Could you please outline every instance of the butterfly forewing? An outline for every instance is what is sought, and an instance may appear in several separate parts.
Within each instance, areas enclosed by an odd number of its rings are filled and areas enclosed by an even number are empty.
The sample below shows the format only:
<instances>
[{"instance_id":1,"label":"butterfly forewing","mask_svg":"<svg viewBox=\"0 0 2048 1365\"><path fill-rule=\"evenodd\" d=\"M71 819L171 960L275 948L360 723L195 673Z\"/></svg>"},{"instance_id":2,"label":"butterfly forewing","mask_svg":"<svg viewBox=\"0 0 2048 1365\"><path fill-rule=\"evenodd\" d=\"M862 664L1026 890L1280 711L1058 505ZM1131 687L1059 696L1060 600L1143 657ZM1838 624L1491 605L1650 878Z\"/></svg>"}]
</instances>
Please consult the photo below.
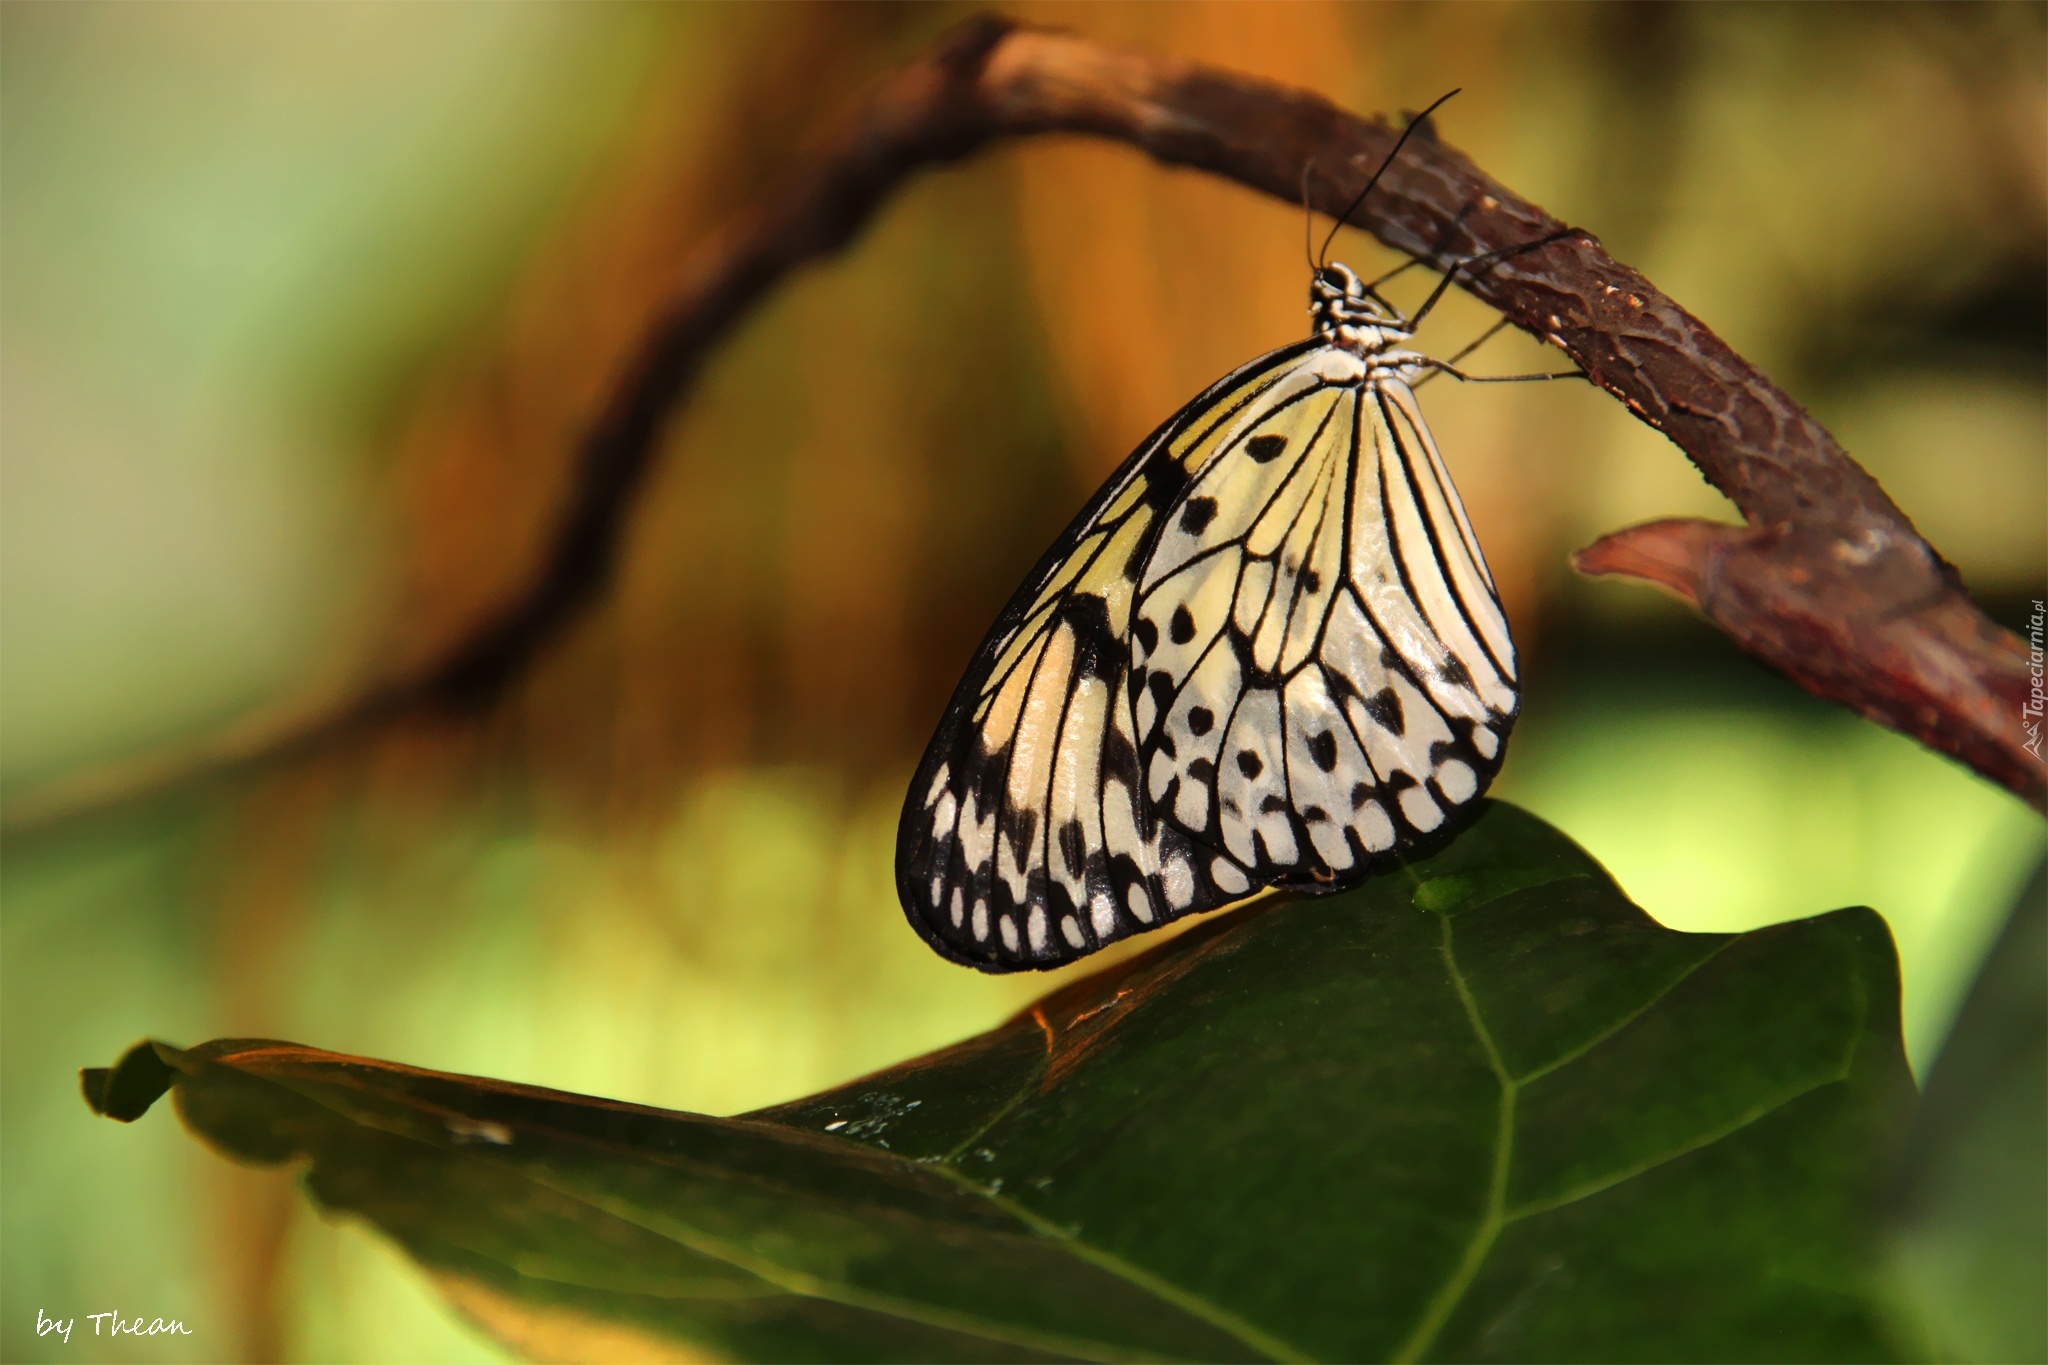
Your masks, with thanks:
<instances>
[{"instance_id":1,"label":"butterfly forewing","mask_svg":"<svg viewBox=\"0 0 2048 1365\"><path fill-rule=\"evenodd\" d=\"M898 889L912 923L942 955L992 971L1054 966L1127 936L1275 885L1335 888L1438 829L1492 779L1517 705L1512 646L1483 556L1401 371L1317 339L1267 355L1212 386L1144 443L1086 507L1013 597L964 676L912 785L898 837Z\"/></svg>"},{"instance_id":2,"label":"butterfly forewing","mask_svg":"<svg viewBox=\"0 0 2048 1365\"><path fill-rule=\"evenodd\" d=\"M1180 830L1158 820L1142 792L1131 692L1130 620L1135 591L1165 517L1178 509L1192 474L1213 457L1238 418L1314 343L1301 343L1252 362L1213 386L1147 440L1098 492L1027 578L974 656L913 782L898 835L898 891L913 925L943 955L993 971L1055 964L1180 915L1222 904L1251 887L1241 876L1220 889L1207 876L1213 856Z\"/></svg>"}]
</instances>

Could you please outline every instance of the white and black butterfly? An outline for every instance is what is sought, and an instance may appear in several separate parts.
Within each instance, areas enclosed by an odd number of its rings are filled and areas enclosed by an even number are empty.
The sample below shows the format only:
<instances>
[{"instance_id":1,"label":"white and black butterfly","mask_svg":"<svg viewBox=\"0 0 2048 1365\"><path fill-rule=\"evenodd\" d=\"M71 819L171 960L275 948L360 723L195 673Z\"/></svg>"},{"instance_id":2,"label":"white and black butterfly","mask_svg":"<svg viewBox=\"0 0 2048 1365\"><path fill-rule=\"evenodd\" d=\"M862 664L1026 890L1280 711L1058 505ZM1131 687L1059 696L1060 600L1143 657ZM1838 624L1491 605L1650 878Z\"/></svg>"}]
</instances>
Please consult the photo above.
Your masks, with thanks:
<instances>
[{"instance_id":1,"label":"white and black butterfly","mask_svg":"<svg viewBox=\"0 0 2048 1365\"><path fill-rule=\"evenodd\" d=\"M1138 447L1042 558L999 617L955 692L912 783L898 832L896 883L910 923L941 956L993 972L1055 967L1120 939L1274 886L1335 891L1439 830L1489 786L1520 705L1514 649L1491 574L1411 389L1420 376L1452 366L1403 348L1415 325L1343 264L1316 266L1310 288L1312 337L1251 362L1208 388Z\"/></svg>"}]
</instances>

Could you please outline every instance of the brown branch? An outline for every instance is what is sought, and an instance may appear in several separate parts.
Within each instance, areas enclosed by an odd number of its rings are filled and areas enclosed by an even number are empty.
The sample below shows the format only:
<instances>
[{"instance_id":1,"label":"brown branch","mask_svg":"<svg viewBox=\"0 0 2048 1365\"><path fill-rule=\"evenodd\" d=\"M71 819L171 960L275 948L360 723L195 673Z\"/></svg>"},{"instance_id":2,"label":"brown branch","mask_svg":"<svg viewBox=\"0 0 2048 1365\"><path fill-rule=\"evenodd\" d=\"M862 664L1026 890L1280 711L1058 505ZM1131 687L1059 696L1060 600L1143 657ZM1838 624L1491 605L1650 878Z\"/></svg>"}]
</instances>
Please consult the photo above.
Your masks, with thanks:
<instances>
[{"instance_id":1,"label":"brown branch","mask_svg":"<svg viewBox=\"0 0 2048 1365\"><path fill-rule=\"evenodd\" d=\"M1639 417L1669 437L1744 514L1746 527L1667 521L1610 535L1574 558L1583 572L1641 577L1676 592L1748 650L1810 690L1952 756L2043 809L2048 789L2020 730L2029 682L2026 647L1971 605L1955 574L1876 484L1807 412L1676 304L1582 233L1457 281L1524 329L1553 341ZM258 750L265 755L303 748L412 709L483 704L502 692L608 583L626 515L656 453L659 433L710 353L743 315L796 267L844 247L909 175L1013 137L1072 132L1128 143L1166 164L1204 170L1294 203L1311 160L1313 207L1340 213L1392 145L1393 127L1346 113L1320 96L1195 63L1111 49L1077 37L982 16L951 31L926 56L888 79L850 119L845 136L768 204L730 224L700 250L587 442L552 547L529 587L440 661ZM1484 175L1465 156L1426 133L1415 138L1352 221L1395 249L1443 265L1560 232L1559 221Z\"/></svg>"}]
</instances>

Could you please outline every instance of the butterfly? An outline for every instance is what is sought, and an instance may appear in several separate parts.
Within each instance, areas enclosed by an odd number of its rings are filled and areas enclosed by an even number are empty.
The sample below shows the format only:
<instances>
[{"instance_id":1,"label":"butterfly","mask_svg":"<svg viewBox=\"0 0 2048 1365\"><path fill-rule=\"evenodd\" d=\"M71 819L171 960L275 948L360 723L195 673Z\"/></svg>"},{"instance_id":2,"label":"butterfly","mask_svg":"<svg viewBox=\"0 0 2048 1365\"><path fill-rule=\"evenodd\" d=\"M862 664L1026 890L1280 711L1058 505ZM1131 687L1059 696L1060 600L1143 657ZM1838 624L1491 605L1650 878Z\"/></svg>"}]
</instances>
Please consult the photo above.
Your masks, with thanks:
<instances>
[{"instance_id":1,"label":"butterfly","mask_svg":"<svg viewBox=\"0 0 2048 1365\"><path fill-rule=\"evenodd\" d=\"M1432 371L1474 378L1404 346L1458 266L1410 320L1346 265L1311 262L1311 337L1251 361L1209 387L1146 439L1077 515L1004 608L960 682L915 775L899 822L897 888L909 922L941 956L991 972L1053 968L1121 939L1271 888L1334 892L1443 829L1482 794L1498 770L1520 705L1515 651L1493 578L1412 390Z\"/></svg>"}]
</instances>

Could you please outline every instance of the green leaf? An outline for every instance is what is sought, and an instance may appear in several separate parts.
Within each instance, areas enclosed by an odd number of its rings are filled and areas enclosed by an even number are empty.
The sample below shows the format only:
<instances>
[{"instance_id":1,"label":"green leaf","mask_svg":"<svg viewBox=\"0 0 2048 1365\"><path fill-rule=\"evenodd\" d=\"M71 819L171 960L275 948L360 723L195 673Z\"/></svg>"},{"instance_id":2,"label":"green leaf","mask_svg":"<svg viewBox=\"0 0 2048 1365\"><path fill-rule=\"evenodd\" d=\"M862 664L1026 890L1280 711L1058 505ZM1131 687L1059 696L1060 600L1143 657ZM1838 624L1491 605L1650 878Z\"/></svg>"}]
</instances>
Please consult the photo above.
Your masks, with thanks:
<instances>
[{"instance_id":1,"label":"green leaf","mask_svg":"<svg viewBox=\"0 0 2048 1365\"><path fill-rule=\"evenodd\" d=\"M1894 1211L1893 1279L1905 1326L1943 1359L1975 1361L2048 1361L2048 866L2036 870L1978 976L1930 1076L1902 1166Z\"/></svg>"},{"instance_id":2,"label":"green leaf","mask_svg":"<svg viewBox=\"0 0 2048 1365\"><path fill-rule=\"evenodd\" d=\"M228 1155L262 1162L307 1157L309 1193L327 1208L366 1216L444 1281L455 1301L518 1349L537 1355L621 1353L620 1341L754 1359L1877 1359L1888 1350L1870 1305L1867 1219L1911 1093L1899 1040L1897 965L1880 918L1854 909L1739 936L1675 934L1654 924L1573 844L1531 816L1496 803L1461 837L1342 896L1252 904L1050 997L1000 1029L810 1099L729 1120L671 1113L263 1042L161 1048L186 1123Z\"/></svg>"}]
</instances>

